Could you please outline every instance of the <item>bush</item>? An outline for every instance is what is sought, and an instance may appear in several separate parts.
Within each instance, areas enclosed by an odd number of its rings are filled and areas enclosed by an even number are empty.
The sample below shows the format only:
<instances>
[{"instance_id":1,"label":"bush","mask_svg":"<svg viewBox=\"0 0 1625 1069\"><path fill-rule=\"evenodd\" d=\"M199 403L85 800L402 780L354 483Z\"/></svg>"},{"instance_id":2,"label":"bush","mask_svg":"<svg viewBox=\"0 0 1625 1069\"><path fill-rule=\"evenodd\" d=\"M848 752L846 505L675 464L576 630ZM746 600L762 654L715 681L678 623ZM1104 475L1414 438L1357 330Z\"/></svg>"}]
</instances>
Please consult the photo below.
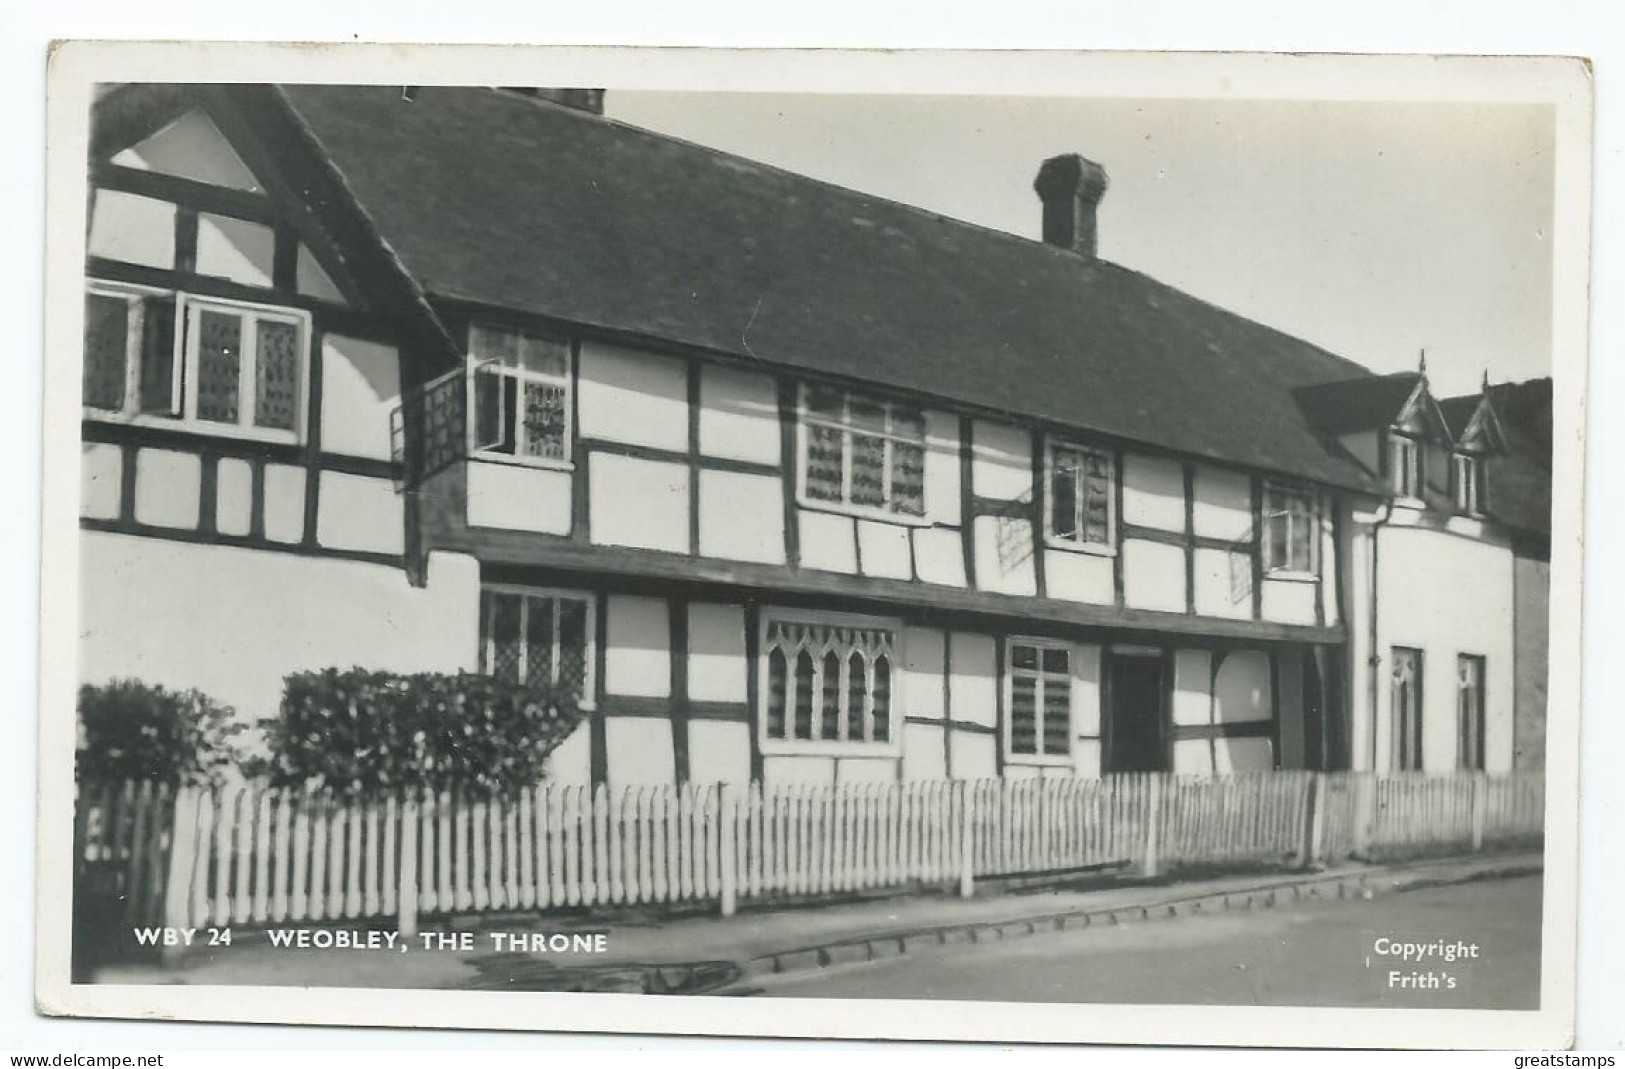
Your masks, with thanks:
<instances>
[{"instance_id":1,"label":"bush","mask_svg":"<svg viewBox=\"0 0 1625 1069\"><path fill-rule=\"evenodd\" d=\"M546 756L574 730L583 714L574 695L562 688L519 684L484 675L424 673L405 675L359 669L296 673L286 678L280 717L262 722L270 755L265 772L276 786L298 785L315 780L329 787L350 792L424 788L439 790L456 787L481 795L511 791L542 779Z\"/></svg>"},{"instance_id":2,"label":"bush","mask_svg":"<svg viewBox=\"0 0 1625 1069\"><path fill-rule=\"evenodd\" d=\"M246 728L235 720L235 712L196 690L180 692L135 680L116 680L103 685L82 685L78 698L79 737L76 758L76 777L82 781L113 782L129 779L181 784L216 783L241 760L233 738Z\"/></svg>"}]
</instances>

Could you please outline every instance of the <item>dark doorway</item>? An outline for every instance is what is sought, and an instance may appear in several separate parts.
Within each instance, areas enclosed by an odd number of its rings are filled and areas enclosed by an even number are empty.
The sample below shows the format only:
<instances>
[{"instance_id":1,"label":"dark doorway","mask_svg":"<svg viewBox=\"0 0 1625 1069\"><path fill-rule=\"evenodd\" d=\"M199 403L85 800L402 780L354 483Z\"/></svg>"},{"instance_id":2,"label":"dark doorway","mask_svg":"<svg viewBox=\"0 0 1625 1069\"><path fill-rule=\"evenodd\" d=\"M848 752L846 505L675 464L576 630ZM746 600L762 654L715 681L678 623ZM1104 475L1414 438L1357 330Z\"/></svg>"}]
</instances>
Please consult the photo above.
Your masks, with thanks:
<instances>
[{"instance_id":1,"label":"dark doorway","mask_svg":"<svg viewBox=\"0 0 1625 1069\"><path fill-rule=\"evenodd\" d=\"M1105 772L1159 771L1168 767L1163 734L1165 673L1162 655L1132 655L1115 653L1110 656L1110 684Z\"/></svg>"}]
</instances>

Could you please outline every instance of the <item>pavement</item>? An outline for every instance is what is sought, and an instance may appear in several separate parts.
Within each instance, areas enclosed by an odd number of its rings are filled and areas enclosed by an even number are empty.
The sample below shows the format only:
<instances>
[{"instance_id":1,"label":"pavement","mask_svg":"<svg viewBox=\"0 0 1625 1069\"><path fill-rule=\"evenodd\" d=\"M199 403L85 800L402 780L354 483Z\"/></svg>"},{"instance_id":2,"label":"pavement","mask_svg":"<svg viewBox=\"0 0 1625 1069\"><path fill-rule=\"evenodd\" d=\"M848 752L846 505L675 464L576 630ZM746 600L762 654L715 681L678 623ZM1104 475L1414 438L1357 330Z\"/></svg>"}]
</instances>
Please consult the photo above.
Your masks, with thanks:
<instances>
[{"instance_id":1,"label":"pavement","mask_svg":"<svg viewBox=\"0 0 1625 1069\"><path fill-rule=\"evenodd\" d=\"M231 946L195 946L178 967L141 963L108 966L95 972L95 982L322 986L345 987L714 993L743 990L756 981L904 956L932 955L957 947L962 954L1031 935L1098 929L1210 914L1245 914L1297 902L1358 901L1396 891L1530 875L1542 870L1538 852L1264 875L1235 875L1187 881L1085 880L992 893L985 883L969 900L945 894L917 894L801 906L743 909L728 919L711 912L674 916L664 911L461 917L408 941L385 926L374 936L367 925L287 925L287 931L346 933L379 944L374 950L274 946L264 932L234 931ZM582 936L575 948L557 946L556 936Z\"/></svg>"}]
</instances>

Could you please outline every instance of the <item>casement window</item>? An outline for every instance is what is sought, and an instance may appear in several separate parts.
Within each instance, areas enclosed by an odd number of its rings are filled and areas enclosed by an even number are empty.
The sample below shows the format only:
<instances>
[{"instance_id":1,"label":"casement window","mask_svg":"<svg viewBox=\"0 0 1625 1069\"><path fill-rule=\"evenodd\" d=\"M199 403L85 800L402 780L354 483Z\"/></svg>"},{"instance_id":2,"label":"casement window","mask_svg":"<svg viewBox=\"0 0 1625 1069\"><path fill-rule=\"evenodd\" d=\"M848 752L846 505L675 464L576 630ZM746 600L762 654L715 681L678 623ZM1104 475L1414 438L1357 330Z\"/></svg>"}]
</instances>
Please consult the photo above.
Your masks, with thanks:
<instances>
[{"instance_id":1,"label":"casement window","mask_svg":"<svg viewBox=\"0 0 1625 1069\"><path fill-rule=\"evenodd\" d=\"M1046 537L1051 544L1100 552L1110 552L1115 544L1115 500L1116 468L1113 454L1103 450L1052 441L1047 447L1046 472L1048 491L1046 498Z\"/></svg>"},{"instance_id":2,"label":"casement window","mask_svg":"<svg viewBox=\"0 0 1625 1069\"><path fill-rule=\"evenodd\" d=\"M1422 497L1424 482L1423 448L1421 443L1400 433L1390 431L1388 437L1389 486L1396 497L1407 499L1418 499Z\"/></svg>"},{"instance_id":3,"label":"casement window","mask_svg":"<svg viewBox=\"0 0 1625 1069\"><path fill-rule=\"evenodd\" d=\"M900 625L894 621L830 615L826 616L767 616L763 622L761 655L763 659L760 736L764 749L780 752L828 752L896 750L901 732L897 684Z\"/></svg>"},{"instance_id":4,"label":"casement window","mask_svg":"<svg viewBox=\"0 0 1625 1069\"><path fill-rule=\"evenodd\" d=\"M1396 646L1391 649L1392 672L1391 685L1391 727L1390 738L1391 768L1396 771L1414 771L1422 769L1423 653L1419 649Z\"/></svg>"},{"instance_id":5,"label":"casement window","mask_svg":"<svg viewBox=\"0 0 1625 1069\"><path fill-rule=\"evenodd\" d=\"M1065 763L1070 761L1072 746L1072 650L1069 644L1040 639L1012 638L1007 642L1005 747L1007 759L1019 763Z\"/></svg>"},{"instance_id":6,"label":"casement window","mask_svg":"<svg viewBox=\"0 0 1625 1069\"><path fill-rule=\"evenodd\" d=\"M584 709L593 707L595 696L594 659L595 610L592 595L582 592L487 586L481 591L480 640L480 672L508 680L535 685L560 686L576 694Z\"/></svg>"},{"instance_id":7,"label":"casement window","mask_svg":"<svg viewBox=\"0 0 1625 1069\"><path fill-rule=\"evenodd\" d=\"M922 520L925 514L925 420L919 408L826 387L805 385L801 396L799 486L802 503L908 521Z\"/></svg>"},{"instance_id":8,"label":"casement window","mask_svg":"<svg viewBox=\"0 0 1625 1069\"><path fill-rule=\"evenodd\" d=\"M1458 453L1453 456L1453 475L1455 506L1458 512L1470 516L1482 516L1485 496L1485 468L1483 458L1472 454Z\"/></svg>"},{"instance_id":9,"label":"casement window","mask_svg":"<svg viewBox=\"0 0 1625 1069\"><path fill-rule=\"evenodd\" d=\"M1457 715L1458 727L1457 768L1464 770L1481 771L1485 769L1486 663L1482 656L1460 653L1457 660Z\"/></svg>"},{"instance_id":10,"label":"casement window","mask_svg":"<svg viewBox=\"0 0 1625 1069\"><path fill-rule=\"evenodd\" d=\"M472 453L542 466L563 466L571 460L571 363L569 343L525 331L475 323L469 330L469 447Z\"/></svg>"},{"instance_id":11,"label":"casement window","mask_svg":"<svg viewBox=\"0 0 1625 1069\"><path fill-rule=\"evenodd\" d=\"M1319 512L1315 493L1305 489L1265 483L1262 513L1263 561L1266 574L1313 576L1318 574Z\"/></svg>"},{"instance_id":12,"label":"casement window","mask_svg":"<svg viewBox=\"0 0 1625 1069\"><path fill-rule=\"evenodd\" d=\"M172 292L97 283L87 288L82 399L86 413L99 418L173 421L186 429L273 441L299 441L304 431L309 320L303 312Z\"/></svg>"}]
</instances>

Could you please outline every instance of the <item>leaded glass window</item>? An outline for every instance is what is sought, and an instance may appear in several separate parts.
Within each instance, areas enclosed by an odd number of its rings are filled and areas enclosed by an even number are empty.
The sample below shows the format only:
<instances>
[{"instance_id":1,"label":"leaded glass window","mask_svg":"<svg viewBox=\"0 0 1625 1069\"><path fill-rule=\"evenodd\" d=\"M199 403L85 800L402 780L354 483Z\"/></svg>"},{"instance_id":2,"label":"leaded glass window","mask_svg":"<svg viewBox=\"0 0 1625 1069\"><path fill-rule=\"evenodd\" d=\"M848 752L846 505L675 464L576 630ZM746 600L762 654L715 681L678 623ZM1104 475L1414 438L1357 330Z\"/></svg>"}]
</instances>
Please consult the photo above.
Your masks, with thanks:
<instances>
[{"instance_id":1,"label":"leaded glass window","mask_svg":"<svg viewBox=\"0 0 1625 1069\"><path fill-rule=\"evenodd\" d=\"M141 414L173 417L180 415L179 400L180 379L175 372L174 295L161 292L96 283L86 293L82 402L85 408L105 416L131 416Z\"/></svg>"},{"instance_id":2,"label":"leaded glass window","mask_svg":"<svg viewBox=\"0 0 1625 1069\"><path fill-rule=\"evenodd\" d=\"M1114 543L1113 523L1116 474L1114 456L1107 451L1060 443L1051 443L1049 450L1048 536L1051 541L1071 545L1110 548Z\"/></svg>"},{"instance_id":3,"label":"leaded glass window","mask_svg":"<svg viewBox=\"0 0 1625 1069\"><path fill-rule=\"evenodd\" d=\"M925 516L925 423L923 413L915 407L821 386L807 386L803 393L802 436L802 495L807 500L849 506L857 510L909 517Z\"/></svg>"},{"instance_id":4,"label":"leaded glass window","mask_svg":"<svg viewBox=\"0 0 1625 1069\"><path fill-rule=\"evenodd\" d=\"M1422 715L1423 655L1420 649L1395 646L1391 652L1391 730L1390 746L1392 768L1397 771L1413 771L1422 769Z\"/></svg>"},{"instance_id":5,"label":"leaded glass window","mask_svg":"<svg viewBox=\"0 0 1625 1069\"><path fill-rule=\"evenodd\" d=\"M86 295L86 306L82 402L85 407L114 412L124 409L130 340L131 302L124 297L93 292Z\"/></svg>"},{"instance_id":6,"label":"leaded glass window","mask_svg":"<svg viewBox=\"0 0 1625 1069\"><path fill-rule=\"evenodd\" d=\"M570 352L568 343L533 333L485 324L473 324L469 334L469 358L471 369L471 448L483 453L504 455L529 462L568 462L571 447Z\"/></svg>"},{"instance_id":7,"label":"leaded glass window","mask_svg":"<svg viewBox=\"0 0 1625 1069\"><path fill-rule=\"evenodd\" d=\"M766 740L780 742L890 744L893 734L892 670L897 656L897 629L854 619L851 623L770 617L765 627L763 654L766 662L763 728Z\"/></svg>"},{"instance_id":8,"label":"leaded glass window","mask_svg":"<svg viewBox=\"0 0 1625 1069\"><path fill-rule=\"evenodd\" d=\"M482 591L480 651L480 671L512 682L563 687L576 695L585 708L592 705L594 694L591 648L593 629L591 596L581 593L492 587Z\"/></svg>"},{"instance_id":9,"label":"leaded glass window","mask_svg":"<svg viewBox=\"0 0 1625 1069\"><path fill-rule=\"evenodd\" d=\"M1070 646L1045 640L1031 639L1011 639L1008 645L1008 727L1007 752L1013 757L1068 757L1071 751L1072 670Z\"/></svg>"},{"instance_id":10,"label":"leaded glass window","mask_svg":"<svg viewBox=\"0 0 1625 1069\"><path fill-rule=\"evenodd\" d=\"M1485 698L1486 662L1484 657L1470 654L1459 654L1457 661L1457 696L1458 730L1457 767L1462 770L1483 771L1486 763L1485 740L1486 703Z\"/></svg>"}]
</instances>

